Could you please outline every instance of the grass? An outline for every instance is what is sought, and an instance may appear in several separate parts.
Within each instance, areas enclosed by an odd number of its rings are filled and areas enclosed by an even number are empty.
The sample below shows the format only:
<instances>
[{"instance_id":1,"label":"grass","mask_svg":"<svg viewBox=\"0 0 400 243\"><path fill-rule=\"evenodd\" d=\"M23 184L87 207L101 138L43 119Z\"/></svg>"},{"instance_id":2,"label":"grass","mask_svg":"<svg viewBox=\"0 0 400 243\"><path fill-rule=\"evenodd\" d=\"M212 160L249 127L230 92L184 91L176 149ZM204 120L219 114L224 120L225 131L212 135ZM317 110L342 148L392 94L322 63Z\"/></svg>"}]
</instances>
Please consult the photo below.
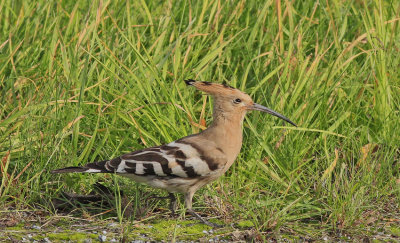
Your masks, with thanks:
<instances>
[{"instance_id":1,"label":"grass","mask_svg":"<svg viewBox=\"0 0 400 243\"><path fill-rule=\"evenodd\" d=\"M356 236L375 234L377 228L399 224L400 178L400 40L400 8L396 1L370 0L338 1L169 1L27 1L1 0L0 5L0 159L1 167L0 206L6 213L30 210L57 216L51 201L65 191L87 194L98 180L130 196L128 205L133 208L131 216L124 216L121 196L112 210L98 216L82 206L75 215L100 219L117 216L126 231L124 222L148 222L167 218L166 203L140 198L149 194L160 194L155 190L106 175L50 175L49 170L110 158L136 149L166 143L198 131L212 119L212 99L184 86L183 79L191 78L216 82L225 82L250 94L255 101L282 113L298 124L298 128L291 127L270 116L254 112L248 115L244 124L244 143L237 161L225 176L197 193L194 205L197 211L219 216L226 224L242 221L249 225L258 240L287 235L319 240L328 235L336 238L338 233ZM175 233L170 239L180 239Z\"/></svg>"}]
</instances>

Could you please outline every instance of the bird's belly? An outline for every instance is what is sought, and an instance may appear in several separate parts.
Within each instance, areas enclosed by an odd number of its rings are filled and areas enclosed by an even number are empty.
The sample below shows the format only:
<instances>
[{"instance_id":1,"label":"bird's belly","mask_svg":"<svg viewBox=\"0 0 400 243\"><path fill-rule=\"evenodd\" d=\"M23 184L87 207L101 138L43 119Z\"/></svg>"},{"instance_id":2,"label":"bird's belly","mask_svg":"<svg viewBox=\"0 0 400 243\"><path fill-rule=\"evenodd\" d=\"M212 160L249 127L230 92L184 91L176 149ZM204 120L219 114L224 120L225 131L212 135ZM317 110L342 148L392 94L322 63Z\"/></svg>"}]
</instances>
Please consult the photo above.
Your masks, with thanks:
<instances>
[{"instance_id":1,"label":"bird's belly","mask_svg":"<svg viewBox=\"0 0 400 243\"><path fill-rule=\"evenodd\" d=\"M131 179L137 182L146 184L154 188L163 189L169 192L176 193L184 193L196 186L196 190L207 183L213 180L207 180L207 178L203 178L199 177L195 178L178 178L180 177L173 178L169 177L151 176L140 176L132 174L120 174L120 175Z\"/></svg>"}]
</instances>

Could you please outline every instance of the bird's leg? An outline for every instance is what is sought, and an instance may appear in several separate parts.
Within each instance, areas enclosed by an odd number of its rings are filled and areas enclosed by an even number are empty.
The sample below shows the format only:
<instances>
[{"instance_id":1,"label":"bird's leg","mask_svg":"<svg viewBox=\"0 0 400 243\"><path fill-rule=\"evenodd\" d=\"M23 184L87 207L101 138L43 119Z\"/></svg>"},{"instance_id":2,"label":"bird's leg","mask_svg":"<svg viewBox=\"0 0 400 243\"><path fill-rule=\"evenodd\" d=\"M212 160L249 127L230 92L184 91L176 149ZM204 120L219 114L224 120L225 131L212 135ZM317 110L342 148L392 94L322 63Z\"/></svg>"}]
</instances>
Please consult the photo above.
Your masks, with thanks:
<instances>
[{"instance_id":1,"label":"bird's leg","mask_svg":"<svg viewBox=\"0 0 400 243\"><path fill-rule=\"evenodd\" d=\"M177 202L175 195L173 193L169 193L168 196L162 197L152 196L149 198L162 199L170 199L169 209L170 209L173 216L176 216L176 212Z\"/></svg>"},{"instance_id":2,"label":"bird's leg","mask_svg":"<svg viewBox=\"0 0 400 243\"><path fill-rule=\"evenodd\" d=\"M223 227L223 225L216 224L208 221L203 218L192 209L192 204L193 192L189 192L185 194L185 204L187 212L198 219L203 223L207 225L215 228L219 227Z\"/></svg>"},{"instance_id":3,"label":"bird's leg","mask_svg":"<svg viewBox=\"0 0 400 243\"><path fill-rule=\"evenodd\" d=\"M169 193L170 204L169 207L171 211L173 216L176 216L177 201L175 195L173 193Z\"/></svg>"}]
</instances>

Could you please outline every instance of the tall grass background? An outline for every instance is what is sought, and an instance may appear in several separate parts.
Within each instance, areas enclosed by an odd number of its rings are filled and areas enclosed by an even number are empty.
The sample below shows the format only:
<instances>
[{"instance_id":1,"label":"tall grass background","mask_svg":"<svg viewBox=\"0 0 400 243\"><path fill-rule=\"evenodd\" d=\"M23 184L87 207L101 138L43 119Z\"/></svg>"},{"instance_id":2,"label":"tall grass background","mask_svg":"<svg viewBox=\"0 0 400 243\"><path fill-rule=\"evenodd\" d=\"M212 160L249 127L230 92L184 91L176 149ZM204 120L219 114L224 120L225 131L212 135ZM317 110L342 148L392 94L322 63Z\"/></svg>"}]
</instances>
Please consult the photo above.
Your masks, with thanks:
<instances>
[{"instance_id":1,"label":"tall grass background","mask_svg":"<svg viewBox=\"0 0 400 243\"><path fill-rule=\"evenodd\" d=\"M372 214L380 221L399 213L400 189L400 85L400 6L397 1L362 0L348 1L292 1L288 0L246 1L18 1L1 0L0 5L0 158L1 168L0 207L14 210L40 208L55 214L51 201L63 189L87 194L98 179L115 186L113 176L95 175L50 175L49 170L66 166L76 166L98 160L102 160L145 147L159 145L199 131L209 124L212 118L212 98L186 87L183 80L190 78L221 83L225 82L250 94L254 100L283 114L299 125L297 129L273 117L253 112L248 115L244 123L244 141L241 153L234 165L224 176L195 195L196 211L209 210L222 217L223 222L229 223L244 219L252 221L255 229L261 232L284 229L308 235L315 228L353 230L363 227ZM128 183L120 177L121 189L136 195L141 189L158 195L162 192ZM144 203L136 198L132 204Z\"/></svg>"}]
</instances>

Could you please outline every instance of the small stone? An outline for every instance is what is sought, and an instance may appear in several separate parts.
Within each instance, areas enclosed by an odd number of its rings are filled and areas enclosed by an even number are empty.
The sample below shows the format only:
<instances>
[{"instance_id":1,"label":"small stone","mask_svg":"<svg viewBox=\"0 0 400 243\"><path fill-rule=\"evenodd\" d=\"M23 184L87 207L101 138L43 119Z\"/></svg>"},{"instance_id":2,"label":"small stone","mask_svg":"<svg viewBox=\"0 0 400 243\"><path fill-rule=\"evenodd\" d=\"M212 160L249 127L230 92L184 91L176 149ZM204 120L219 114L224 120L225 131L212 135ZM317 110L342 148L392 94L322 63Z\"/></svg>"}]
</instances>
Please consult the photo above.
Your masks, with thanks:
<instances>
[{"instance_id":1,"label":"small stone","mask_svg":"<svg viewBox=\"0 0 400 243\"><path fill-rule=\"evenodd\" d=\"M29 238L32 238L32 235L31 234L27 234L28 239Z\"/></svg>"},{"instance_id":2,"label":"small stone","mask_svg":"<svg viewBox=\"0 0 400 243\"><path fill-rule=\"evenodd\" d=\"M37 225L34 225L31 227L32 229L41 230L41 227Z\"/></svg>"},{"instance_id":3,"label":"small stone","mask_svg":"<svg viewBox=\"0 0 400 243\"><path fill-rule=\"evenodd\" d=\"M328 241L328 237L326 236L324 237L323 238L324 241Z\"/></svg>"},{"instance_id":4,"label":"small stone","mask_svg":"<svg viewBox=\"0 0 400 243\"><path fill-rule=\"evenodd\" d=\"M206 230L201 231L205 234L208 234L208 231Z\"/></svg>"},{"instance_id":5,"label":"small stone","mask_svg":"<svg viewBox=\"0 0 400 243\"><path fill-rule=\"evenodd\" d=\"M46 243L51 243L51 241L46 237L45 239L44 237L42 241Z\"/></svg>"},{"instance_id":6,"label":"small stone","mask_svg":"<svg viewBox=\"0 0 400 243\"><path fill-rule=\"evenodd\" d=\"M102 231L103 235L106 235L107 233L107 231Z\"/></svg>"},{"instance_id":7,"label":"small stone","mask_svg":"<svg viewBox=\"0 0 400 243\"><path fill-rule=\"evenodd\" d=\"M107 237L104 235L99 235L99 237L98 237L100 242L105 242Z\"/></svg>"}]
</instances>

